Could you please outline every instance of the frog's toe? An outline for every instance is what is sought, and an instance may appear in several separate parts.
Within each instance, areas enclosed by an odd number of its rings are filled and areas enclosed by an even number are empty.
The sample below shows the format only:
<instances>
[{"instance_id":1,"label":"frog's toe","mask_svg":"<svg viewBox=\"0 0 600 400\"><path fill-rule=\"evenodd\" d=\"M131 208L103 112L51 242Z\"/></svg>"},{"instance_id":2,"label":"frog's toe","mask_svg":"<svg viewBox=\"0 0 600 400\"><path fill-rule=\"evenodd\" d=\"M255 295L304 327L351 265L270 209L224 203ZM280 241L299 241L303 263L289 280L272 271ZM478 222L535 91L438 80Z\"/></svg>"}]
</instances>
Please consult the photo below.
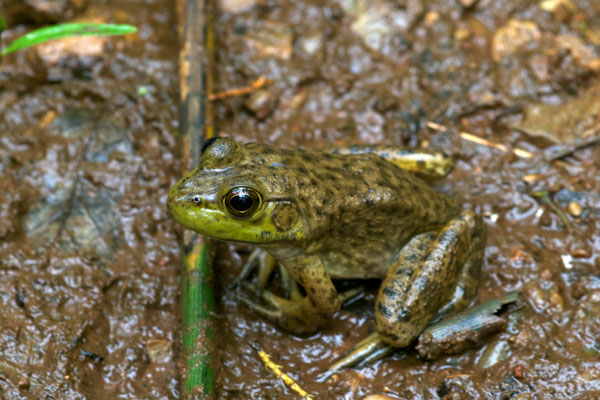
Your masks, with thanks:
<instances>
[{"instance_id":1,"label":"frog's toe","mask_svg":"<svg viewBox=\"0 0 600 400\"><path fill-rule=\"evenodd\" d=\"M260 284L254 283L255 282L242 281L241 286L244 290L239 293L242 295L248 296L247 293L251 293L255 295L257 300L261 299L268 303L272 306L276 307L277 305L268 301L274 297L280 297L275 295L269 291L265 289L260 288Z\"/></svg>"},{"instance_id":2,"label":"frog's toe","mask_svg":"<svg viewBox=\"0 0 600 400\"><path fill-rule=\"evenodd\" d=\"M282 318L282 314L281 310L264 305L252 298L244 292L239 292L237 296L239 300L251 309L263 317L271 321L276 322Z\"/></svg>"},{"instance_id":3,"label":"frog's toe","mask_svg":"<svg viewBox=\"0 0 600 400\"><path fill-rule=\"evenodd\" d=\"M312 334L325 323L328 318L321 317L315 311L309 298L305 296L303 297L286 299L266 290L261 293L260 297L252 298L250 293L254 293L256 289L256 285L249 282L243 282L242 285L246 290L238 294L241 301L262 316L286 331L299 335Z\"/></svg>"},{"instance_id":4,"label":"frog's toe","mask_svg":"<svg viewBox=\"0 0 600 400\"><path fill-rule=\"evenodd\" d=\"M277 264L276 260L264 250L260 248L256 248L249 256L240 273L234 281L232 286L237 287L241 286L244 283L256 268L258 271L258 283L256 286L256 293L258 297L266 286L270 276Z\"/></svg>"},{"instance_id":5,"label":"frog's toe","mask_svg":"<svg viewBox=\"0 0 600 400\"><path fill-rule=\"evenodd\" d=\"M261 252L265 251L259 248L257 248L252 251L248 257L246 262L243 266L241 271L237 277L232 283L232 287L237 287L241 286L242 282L246 280L258 265Z\"/></svg>"},{"instance_id":6,"label":"frog's toe","mask_svg":"<svg viewBox=\"0 0 600 400\"><path fill-rule=\"evenodd\" d=\"M262 290L260 294L252 299L250 293L257 294L257 284L245 281L241 285L247 290L239 292L238 296L241 301L264 318L287 330L294 331L294 329L288 327L287 318L289 318L290 311L293 307L294 302L276 295L268 290Z\"/></svg>"},{"instance_id":7,"label":"frog's toe","mask_svg":"<svg viewBox=\"0 0 600 400\"><path fill-rule=\"evenodd\" d=\"M323 380L343 369L358 366L358 367L367 365L389 355L398 349L389 345L383 341L379 333L374 332L358 343L341 357L342 358L333 364L325 371L319 375L318 379Z\"/></svg>"}]
</instances>

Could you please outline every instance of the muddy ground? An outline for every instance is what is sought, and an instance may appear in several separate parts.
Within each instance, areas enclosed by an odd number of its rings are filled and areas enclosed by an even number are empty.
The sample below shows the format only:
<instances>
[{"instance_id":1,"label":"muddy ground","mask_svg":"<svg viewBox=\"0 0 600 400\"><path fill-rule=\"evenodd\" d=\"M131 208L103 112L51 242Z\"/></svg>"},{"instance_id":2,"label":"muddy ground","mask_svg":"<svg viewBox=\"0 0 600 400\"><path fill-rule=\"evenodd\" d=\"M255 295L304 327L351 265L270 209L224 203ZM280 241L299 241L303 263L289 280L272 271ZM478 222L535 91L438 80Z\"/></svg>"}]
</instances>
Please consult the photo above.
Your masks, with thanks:
<instances>
[{"instance_id":1,"label":"muddy ground","mask_svg":"<svg viewBox=\"0 0 600 400\"><path fill-rule=\"evenodd\" d=\"M569 144L600 134L600 3L592 0L522 1L294 1L222 0L216 6L216 92L247 86L262 76L272 81L251 94L215 100L216 132L245 141L264 141L287 147L329 147L336 144L377 143L444 150L458 161L454 172L434 185L484 216L488 229L488 243L477 304L514 290L521 292L523 307L509 315L507 328L466 352L425 362L412 351L402 351L368 367L344 371L325 382L316 382L316 375L373 329L374 281L365 298L340 311L324 331L303 339L281 331L248 310L229 287L249 252L245 246L219 245L216 262L218 310L217 399L283 399L297 396L264 366L255 347L261 348L315 398L358 399L373 393L399 399L508 399L595 398L600 395L600 146L574 147ZM54 42L4 57L0 67L0 397L8 399L163 399L179 397L180 287L178 238L182 230L169 220L164 206L168 189L180 175L181 144L178 135L177 21L170 1L63 1L53 2L3 1L0 6L9 24L4 43L34 27L71 19L132 23L140 28L139 35ZM557 157L553 148L574 150ZM489 141L475 143L472 136ZM54 2L55 9L40 6Z\"/></svg>"}]
</instances>

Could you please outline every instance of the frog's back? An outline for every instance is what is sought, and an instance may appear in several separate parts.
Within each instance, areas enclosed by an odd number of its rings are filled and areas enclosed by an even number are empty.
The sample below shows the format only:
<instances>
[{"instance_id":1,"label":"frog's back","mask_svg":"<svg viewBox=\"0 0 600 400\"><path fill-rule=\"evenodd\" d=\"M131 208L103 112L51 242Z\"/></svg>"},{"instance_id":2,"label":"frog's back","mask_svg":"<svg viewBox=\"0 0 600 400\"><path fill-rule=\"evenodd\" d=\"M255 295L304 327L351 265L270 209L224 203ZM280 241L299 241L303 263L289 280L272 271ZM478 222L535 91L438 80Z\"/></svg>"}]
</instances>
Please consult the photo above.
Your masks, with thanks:
<instances>
[{"instance_id":1,"label":"frog's back","mask_svg":"<svg viewBox=\"0 0 600 400\"><path fill-rule=\"evenodd\" d=\"M278 150L277 162L268 166L269 172L262 178L280 183L283 177L304 218L308 233L306 253L321 253L328 272L335 278L357 278L382 277L387 265L409 239L416 234L443 224L457 213L456 205L449 197L437 192L412 174L374 154L342 155L319 151Z\"/></svg>"}]
</instances>

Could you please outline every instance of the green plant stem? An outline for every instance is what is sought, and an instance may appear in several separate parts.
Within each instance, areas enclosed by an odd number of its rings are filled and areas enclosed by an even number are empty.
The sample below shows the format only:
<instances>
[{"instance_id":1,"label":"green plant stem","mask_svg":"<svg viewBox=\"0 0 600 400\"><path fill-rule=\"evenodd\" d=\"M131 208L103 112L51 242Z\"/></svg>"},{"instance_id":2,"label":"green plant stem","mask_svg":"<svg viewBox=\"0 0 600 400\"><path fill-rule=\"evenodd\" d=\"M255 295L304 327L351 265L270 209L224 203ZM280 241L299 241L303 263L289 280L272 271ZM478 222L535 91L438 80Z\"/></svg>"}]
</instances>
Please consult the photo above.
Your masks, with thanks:
<instances>
[{"instance_id":1,"label":"green plant stem","mask_svg":"<svg viewBox=\"0 0 600 400\"><path fill-rule=\"evenodd\" d=\"M206 238L191 231L185 231L183 239L182 288L182 358L184 362L182 399L215 399L214 370L214 321L212 314L214 303L213 275L210 259L210 243ZM184 172L191 170L199 163L203 141L212 135L212 115L207 96L212 86L209 68L212 57L212 15L209 0L178 0L177 6L181 25L180 84L180 91L182 95L182 115L183 157Z\"/></svg>"},{"instance_id":2,"label":"green plant stem","mask_svg":"<svg viewBox=\"0 0 600 400\"><path fill-rule=\"evenodd\" d=\"M183 344L183 349L186 356L186 373L184 379L184 398L211 398L214 392L213 359L212 355L214 335L214 322L211 315L214 308L213 271L209 262L210 245L205 238L191 231L186 231L184 235L184 249L191 245L191 251L184 251L183 259L182 284L182 296L183 308L182 312Z\"/></svg>"}]
</instances>

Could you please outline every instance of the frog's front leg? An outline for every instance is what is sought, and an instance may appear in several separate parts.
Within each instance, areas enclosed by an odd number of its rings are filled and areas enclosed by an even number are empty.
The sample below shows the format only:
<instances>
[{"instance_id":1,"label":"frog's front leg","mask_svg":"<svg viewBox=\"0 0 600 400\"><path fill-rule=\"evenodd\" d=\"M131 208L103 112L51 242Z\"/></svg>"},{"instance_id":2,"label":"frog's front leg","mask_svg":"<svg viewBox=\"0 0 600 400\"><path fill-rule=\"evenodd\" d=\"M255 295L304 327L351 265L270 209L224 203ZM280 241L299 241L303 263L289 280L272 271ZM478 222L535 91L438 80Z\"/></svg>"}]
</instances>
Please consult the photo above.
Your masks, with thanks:
<instances>
[{"instance_id":1,"label":"frog's front leg","mask_svg":"<svg viewBox=\"0 0 600 400\"><path fill-rule=\"evenodd\" d=\"M244 280L246 280L255 269L258 269L258 275L257 294L259 294L265 287L270 276L277 265L277 260L261 248L256 248L251 253L237 278L233 281L233 286L240 286Z\"/></svg>"},{"instance_id":2,"label":"frog's front leg","mask_svg":"<svg viewBox=\"0 0 600 400\"><path fill-rule=\"evenodd\" d=\"M281 261L291 275L299 284L303 286L307 295L303 297L293 296L289 299L279 297L268 291L264 291L261 296L270 306L266 307L246 297L241 299L261 315L271 320L283 329L298 334L312 333L325 324L340 308L342 299L337 292L319 257L315 256L299 256Z\"/></svg>"}]
</instances>

